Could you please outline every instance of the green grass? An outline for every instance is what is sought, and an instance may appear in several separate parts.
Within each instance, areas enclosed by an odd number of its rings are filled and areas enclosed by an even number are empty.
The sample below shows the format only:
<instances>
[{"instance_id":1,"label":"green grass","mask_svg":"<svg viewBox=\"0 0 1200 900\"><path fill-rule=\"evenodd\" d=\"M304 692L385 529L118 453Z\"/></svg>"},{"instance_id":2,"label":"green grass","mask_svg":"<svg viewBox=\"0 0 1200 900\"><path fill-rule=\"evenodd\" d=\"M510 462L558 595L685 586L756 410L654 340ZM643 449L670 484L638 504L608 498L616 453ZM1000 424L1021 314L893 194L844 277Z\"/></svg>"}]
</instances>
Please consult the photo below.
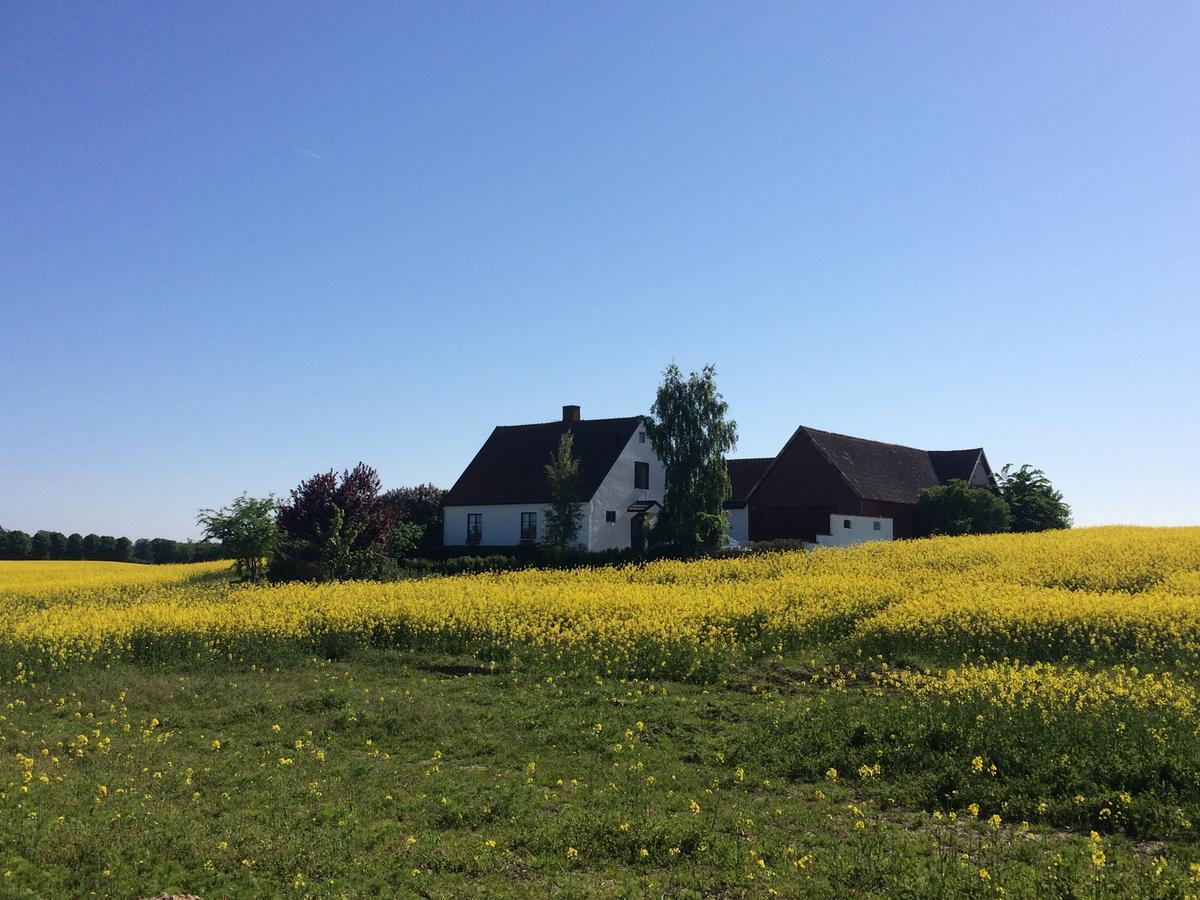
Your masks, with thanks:
<instances>
[{"instance_id":1,"label":"green grass","mask_svg":"<svg viewBox=\"0 0 1200 900\"><path fill-rule=\"evenodd\" d=\"M989 720L980 747L1003 762L996 776L972 774L976 714L969 709L946 717L876 690L868 677L827 677L826 660L788 658L756 666L734 681L710 685L631 681L490 667L472 660L362 650L340 661L298 661L274 670L215 663L198 667L127 665L59 673L34 683L0 685L0 896L143 896L171 890L213 897L307 896L554 897L847 896L1017 896L1179 896L1200 891L1200 853L1188 815L1199 814L1196 752L1187 741L1172 740L1173 756L1118 758L1105 749L1103 723L1082 721L1037 743L1038 729L1029 722ZM1096 819L1099 805L1126 788L1136 795L1120 822ZM1103 868L1094 865L1091 829L1102 830ZM880 775L856 773L874 761L882 763Z\"/></svg>"}]
</instances>

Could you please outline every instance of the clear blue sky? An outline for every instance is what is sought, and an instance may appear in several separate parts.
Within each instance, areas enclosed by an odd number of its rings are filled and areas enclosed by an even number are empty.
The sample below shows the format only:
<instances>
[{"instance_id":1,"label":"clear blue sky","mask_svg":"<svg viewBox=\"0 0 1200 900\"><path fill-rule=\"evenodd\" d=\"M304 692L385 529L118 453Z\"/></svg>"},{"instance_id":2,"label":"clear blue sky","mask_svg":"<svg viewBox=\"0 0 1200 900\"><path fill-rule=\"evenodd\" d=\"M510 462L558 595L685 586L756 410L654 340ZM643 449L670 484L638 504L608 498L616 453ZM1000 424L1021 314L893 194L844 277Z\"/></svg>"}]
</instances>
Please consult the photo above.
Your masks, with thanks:
<instances>
[{"instance_id":1,"label":"clear blue sky","mask_svg":"<svg viewBox=\"0 0 1200 900\"><path fill-rule=\"evenodd\" d=\"M674 358L686 371L712 361L741 433L738 455L773 455L798 424L935 449L984 445L993 464L1031 462L1044 468L1074 506L1078 523L1191 523L1200 520L1195 458L1200 432L1200 7L1194 3L865 4L82 4L14 1L0 13L0 526L187 538L198 507L223 504L242 491L283 493L305 476L367 460L390 487L427 481L449 486L495 424L550 420L569 402L591 417L645 413L663 367Z\"/></svg>"}]
</instances>

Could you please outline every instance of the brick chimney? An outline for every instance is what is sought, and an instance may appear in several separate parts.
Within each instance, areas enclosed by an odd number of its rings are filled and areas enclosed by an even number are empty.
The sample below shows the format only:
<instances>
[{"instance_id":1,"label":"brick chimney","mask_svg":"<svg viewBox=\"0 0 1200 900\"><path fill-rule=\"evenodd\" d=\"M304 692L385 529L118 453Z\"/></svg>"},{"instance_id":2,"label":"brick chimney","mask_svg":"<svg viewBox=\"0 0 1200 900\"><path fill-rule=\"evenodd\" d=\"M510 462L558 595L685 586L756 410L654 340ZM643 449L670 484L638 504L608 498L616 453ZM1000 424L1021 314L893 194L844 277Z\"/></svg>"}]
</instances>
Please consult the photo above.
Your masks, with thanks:
<instances>
[{"instance_id":1,"label":"brick chimney","mask_svg":"<svg viewBox=\"0 0 1200 900\"><path fill-rule=\"evenodd\" d=\"M564 405L562 408L562 422L579 422L581 419L581 409L579 405Z\"/></svg>"}]
</instances>

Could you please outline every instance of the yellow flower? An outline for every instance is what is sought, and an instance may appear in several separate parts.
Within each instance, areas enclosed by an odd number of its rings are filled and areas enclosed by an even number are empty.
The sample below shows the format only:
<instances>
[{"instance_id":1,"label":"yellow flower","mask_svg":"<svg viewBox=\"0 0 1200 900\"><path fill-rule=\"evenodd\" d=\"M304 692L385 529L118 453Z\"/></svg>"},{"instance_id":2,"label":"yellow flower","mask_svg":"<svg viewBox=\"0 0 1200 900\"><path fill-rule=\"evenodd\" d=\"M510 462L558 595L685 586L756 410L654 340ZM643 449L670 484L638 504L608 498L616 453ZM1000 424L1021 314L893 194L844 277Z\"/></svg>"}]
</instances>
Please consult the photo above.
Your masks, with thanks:
<instances>
[{"instance_id":1,"label":"yellow flower","mask_svg":"<svg viewBox=\"0 0 1200 900\"><path fill-rule=\"evenodd\" d=\"M219 751L222 747L220 740L214 739L211 743L211 749L215 751Z\"/></svg>"},{"instance_id":2,"label":"yellow flower","mask_svg":"<svg viewBox=\"0 0 1200 900\"><path fill-rule=\"evenodd\" d=\"M568 860L574 860L578 859L579 854L576 848L572 847L568 847L565 855Z\"/></svg>"}]
</instances>

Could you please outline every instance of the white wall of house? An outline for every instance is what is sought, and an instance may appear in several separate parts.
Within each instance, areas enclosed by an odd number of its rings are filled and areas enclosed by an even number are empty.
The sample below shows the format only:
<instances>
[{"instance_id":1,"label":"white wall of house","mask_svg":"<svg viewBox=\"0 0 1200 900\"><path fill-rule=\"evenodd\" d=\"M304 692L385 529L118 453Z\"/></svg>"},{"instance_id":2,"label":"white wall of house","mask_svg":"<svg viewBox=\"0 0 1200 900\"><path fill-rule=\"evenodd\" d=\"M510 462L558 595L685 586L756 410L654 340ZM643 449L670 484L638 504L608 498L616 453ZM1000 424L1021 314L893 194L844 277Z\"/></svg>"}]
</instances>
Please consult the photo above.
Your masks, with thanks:
<instances>
[{"instance_id":1,"label":"white wall of house","mask_svg":"<svg viewBox=\"0 0 1200 900\"><path fill-rule=\"evenodd\" d=\"M633 515L627 511L631 504L640 500L655 500L662 504L665 488L665 469L653 451L643 428L639 427L633 434L586 508L581 537L586 536L586 547L592 552L631 546L631 527ZM635 462L649 463L649 488L635 489ZM606 522L608 511L615 513L615 523Z\"/></svg>"},{"instance_id":2,"label":"white wall of house","mask_svg":"<svg viewBox=\"0 0 1200 900\"><path fill-rule=\"evenodd\" d=\"M882 540L889 541L893 539L893 519L886 517L872 517L831 514L829 534L818 534L816 544L820 546L843 547L865 542Z\"/></svg>"},{"instance_id":3,"label":"white wall of house","mask_svg":"<svg viewBox=\"0 0 1200 900\"><path fill-rule=\"evenodd\" d=\"M541 541L544 535L546 505L536 504L523 504L446 507L444 511L443 541L445 545L465 545L467 541L467 515L473 513L482 514L481 524L482 528L479 546L514 546L520 543L521 513L528 512L537 512L537 542Z\"/></svg>"},{"instance_id":4,"label":"white wall of house","mask_svg":"<svg viewBox=\"0 0 1200 900\"><path fill-rule=\"evenodd\" d=\"M970 484L977 487L987 488L990 486L985 468L983 464L982 455L977 462L968 482Z\"/></svg>"},{"instance_id":5,"label":"white wall of house","mask_svg":"<svg viewBox=\"0 0 1200 900\"><path fill-rule=\"evenodd\" d=\"M745 543L749 542L748 531L748 505L738 509L728 509L724 510L728 523L728 533L731 539L739 543Z\"/></svg>"}]
</instances>

